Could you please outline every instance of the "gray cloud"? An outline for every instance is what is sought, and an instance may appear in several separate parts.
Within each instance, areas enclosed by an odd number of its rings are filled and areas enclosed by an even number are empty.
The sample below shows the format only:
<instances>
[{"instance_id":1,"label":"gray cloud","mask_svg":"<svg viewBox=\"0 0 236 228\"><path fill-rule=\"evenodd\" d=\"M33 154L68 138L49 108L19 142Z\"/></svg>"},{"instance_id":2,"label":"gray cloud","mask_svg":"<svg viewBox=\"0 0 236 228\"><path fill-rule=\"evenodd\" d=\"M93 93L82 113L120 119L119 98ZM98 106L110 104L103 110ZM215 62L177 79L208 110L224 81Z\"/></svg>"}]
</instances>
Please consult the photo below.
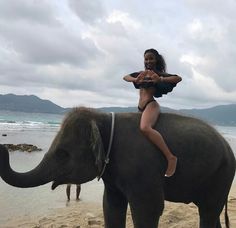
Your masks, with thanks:
<instances>
[{"instance_id":1,"label":"gray cloud","mask_svg":"<svg viewBox=\"0 0 236 228\"><path fill-rule=\"evenodd\" d=\"M219 17L224 18L228 19L230 18L232 19L236 17L235 13L236 3L234 0L225 1L219 0L215 0L214 3L210 0L183 0L184 4L188 10L191 10L191 13L196 15L194 16L207 16L211 15L216 16L221 16Z\"/></svg>"},{"instance_id":2,"label":"gray cloud","mask_svg":"<svg viewBox=\"0 0 236 228\"><path fill-rule=\"evenodd\" d=\"M80 0L69 0L69 5L72 11L74 11L79 18L84 22L89 24L93 24L96 20L102 18L106 13L105 9L103 5L103 1L101 0L94 1Z\"/></svg>"},{"instance_id":3,"label":"gray cloud","mask_svg":"<svg viewBox=\"0 0 236 228\"><path fill-rule=\"evenodd\" d=\"M211 77L223 90L231 92L236 90L236 84L231 82L234 82L236 67L234 63L234 59L236 59L236 51L234 43L236 39L236 32L235 28L236 26L236 22L229 18L226 20L222 18L226 15L221 16L223 17L217 16L213 17L207 15L207 16L195 19L192 20L192 29L185 37L186 48L190 51L186 51L196 57L203 59L195 66L196 70L207 77Z\"/></svg>"},{"instance_id":4,"label":"gray cloud","mask_svg":"<svg viewBox=\"0 0 236 228\"><path fill-rule=\"evenodd\" d=\"M5 0L0 0L0 19L8 22L11 21L23 21L27 23L40 23L44 24L57 25L58 23L56 16L54 13L53 6L49 3L50 2L45 0L37 1L39 0L33 1L29 1L19 0L17 1L13 0L3 1Z\"/></svg>"},{"instance_id":5,"label":"gray cloud","mask_svg":"<svg viewBox=\"0 0 236 228\"><path fill-rule=\"evenodd\" d=\"M143 3L132 0L128 1L105 1L63 0L58 2L54 1L20 1L12 0L6 1L0 0L0 91L5 92L35 94L45 99L49 99L60 105L67 107L81 104L99 107L113 105L135 106L137 102L138 95L132 84L123 81L122 77L126 74L143 69L143 53L145 49L153 47L165 56L169 73L178 73L183 77L183 81L177 86L171 94L160 99L161 105L173 107L202 107L225 103L236 103L236 85L234 80L236 49L234 44L236 40L234 2L228 1L223 3L219 0L211 8L211 1L199 1L155 2L148 0Z\"/></svg>"},{"instance_id":6,"label":"gray cloud","mask_svg":"<svg viewBox=\"0 0 236 228\"><path fill-rule=\"evenodd\" d=\"M92 41L88 39L82 39L77 35L65 32L63 27L59 27L54 28L42 26L40 25L30 26L26 24L17 23L13 24L6 24L0 23L0 30L2 41L4 40L7 46L14 51L25 61L33 63L44 64L66 63L71 64L76 64L85 65L89 58L94 58L99 54L97 49Z\"/></svg>"}]
</instances>

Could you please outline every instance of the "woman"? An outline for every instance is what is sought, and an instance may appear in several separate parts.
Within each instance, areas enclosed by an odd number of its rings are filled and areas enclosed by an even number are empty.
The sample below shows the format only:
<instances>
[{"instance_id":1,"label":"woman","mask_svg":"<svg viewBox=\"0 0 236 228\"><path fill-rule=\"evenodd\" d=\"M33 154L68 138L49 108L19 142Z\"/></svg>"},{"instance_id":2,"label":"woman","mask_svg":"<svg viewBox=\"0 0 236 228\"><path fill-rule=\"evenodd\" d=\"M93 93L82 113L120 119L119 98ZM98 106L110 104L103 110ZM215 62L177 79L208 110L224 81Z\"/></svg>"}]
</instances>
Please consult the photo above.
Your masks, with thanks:
<instances>
[{"instance_id":1,"label":"woman","mask_svg":"<svg viewBox=\"0 0 236 228\"><path fill-rule=\"evenodd\" d=\"M168 166L165 175L167 177L171 177L175 172L177 164L177 157L173 155L168 147L165 142L161 134L153 128L154 125L158 119L160 112L160 106L153 97L160 97L165 94L171 91L175 85L183 79L177 75L166 74L166 66L164 58L154 49L149 49L144 52L144 61L145 71L137 72L124 76L125 81L134 83L135 88L140 89L139 94L139 102L138 109L142 114L140 124L140 129L145 136L160 149L166 158L168 162Z\"/></svg>"}]
</instances>

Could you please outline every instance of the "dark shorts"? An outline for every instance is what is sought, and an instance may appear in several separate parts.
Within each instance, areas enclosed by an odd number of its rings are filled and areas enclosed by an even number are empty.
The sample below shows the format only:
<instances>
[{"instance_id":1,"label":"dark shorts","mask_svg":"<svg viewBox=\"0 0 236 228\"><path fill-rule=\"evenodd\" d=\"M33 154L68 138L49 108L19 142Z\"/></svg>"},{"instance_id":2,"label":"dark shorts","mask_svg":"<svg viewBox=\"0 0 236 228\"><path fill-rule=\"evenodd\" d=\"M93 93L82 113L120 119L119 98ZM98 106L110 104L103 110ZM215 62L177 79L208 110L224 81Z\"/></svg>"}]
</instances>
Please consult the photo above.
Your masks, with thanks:
<instances>
[{"instance_id":1,"label":"dark shorts","mask_svg":"<svg viewBox=\"0 0 236 228\"><path fill-rule=\"evenodd\" d=\"M156 100L153 98L149 100L148 100L142 108L139 106L138 105L138 110L141 112L143 112L146 108L148 104Z\"/></svg>"}]
</instances>

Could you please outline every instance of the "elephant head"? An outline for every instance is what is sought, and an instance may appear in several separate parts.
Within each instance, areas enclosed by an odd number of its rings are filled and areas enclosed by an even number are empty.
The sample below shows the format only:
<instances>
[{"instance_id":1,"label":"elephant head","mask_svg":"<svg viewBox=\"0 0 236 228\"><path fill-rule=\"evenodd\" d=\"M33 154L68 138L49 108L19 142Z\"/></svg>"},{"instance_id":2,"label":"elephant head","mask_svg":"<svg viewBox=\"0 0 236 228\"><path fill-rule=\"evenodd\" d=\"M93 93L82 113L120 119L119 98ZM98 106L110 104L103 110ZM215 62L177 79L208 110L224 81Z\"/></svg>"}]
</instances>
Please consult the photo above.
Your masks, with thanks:
<instances>
[{"instance_id":1,"label":"elephant head","mask_svg":"<svg viewBox=\"0 0 236 228\"><path fill-rule=\"evenodd\" d=\"M61 184L71 183L80 184L94 179L101 171L104 160L104 147L101 133L99 127L99 119L107 118L107 114L96 114L85 108L76 108L67 115L62 124L60 129L47 152L37 167L30 171L25 173L18 173L11 169L9 162L9 156L8 152L4 146L0 145L0 175L4 181L11 185L22 188L33 187L45 184L52 181L52 189L54 189Z\"/></svg>"}]
</instances>

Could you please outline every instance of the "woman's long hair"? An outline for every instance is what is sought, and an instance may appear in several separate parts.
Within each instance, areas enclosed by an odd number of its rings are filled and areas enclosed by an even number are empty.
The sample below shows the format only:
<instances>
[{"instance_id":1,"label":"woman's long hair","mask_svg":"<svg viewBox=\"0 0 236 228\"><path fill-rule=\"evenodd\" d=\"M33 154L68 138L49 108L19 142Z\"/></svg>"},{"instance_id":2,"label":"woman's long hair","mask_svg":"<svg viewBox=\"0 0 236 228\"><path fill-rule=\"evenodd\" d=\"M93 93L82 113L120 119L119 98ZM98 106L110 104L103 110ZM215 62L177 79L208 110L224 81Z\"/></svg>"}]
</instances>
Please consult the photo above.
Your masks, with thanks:
<instances>
[{"instance_id":1,"label":"woman's long hair","mask_svg":"<svg viewBox=\"0 0 236 228\"><path fill-rule=\"evenodd\" d=\"M153 54L154 54L155 57L157 61L156 66L157 71L162 72L166 72L166 63L162 55L159 54L157 50L153 49L147 49L144 53L144 55L149 52Z\"/></svg>"}]
</instances>

